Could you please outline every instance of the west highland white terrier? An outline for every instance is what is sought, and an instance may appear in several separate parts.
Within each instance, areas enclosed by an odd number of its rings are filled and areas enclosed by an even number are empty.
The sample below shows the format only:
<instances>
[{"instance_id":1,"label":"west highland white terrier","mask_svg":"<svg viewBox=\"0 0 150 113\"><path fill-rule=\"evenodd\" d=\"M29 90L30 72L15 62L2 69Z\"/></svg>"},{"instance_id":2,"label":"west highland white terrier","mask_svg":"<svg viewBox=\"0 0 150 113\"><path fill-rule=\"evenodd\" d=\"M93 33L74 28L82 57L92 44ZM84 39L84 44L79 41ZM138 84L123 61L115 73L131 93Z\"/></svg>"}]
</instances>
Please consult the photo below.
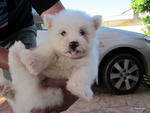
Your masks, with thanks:
<instances>
[{"instance_id":1,"label":"west highland white terrier","mask_svg":"<svg viewBox=\"0 0 150 113\"><path fill-rule=\"evenodd\" d=\"M15 113L30 113L32 108L37 108L42 109L49 106L53 107L54 106L60 106L63 102L63 94L61 88L48 88L46 89L39 87L39 84L41 75L46 77L53 78L68 78L67 85L67 89L73 94L88 101L92 98L93 94L91 87L98 73L99 57L99 53L97 48L98 42L96 38L96 32L101 22L101 16L96 16L92 17L80 11L64 10L54 15L44 15L44 22L48 29L49 34L47 38L43 37L44 42L35 49L33 50L26 49L24 45L20 42L16 42L9 50L9 61L10 71L12 75L12 86L14 91L14 97L8 99Z\"/></svg>"}]
</instances>

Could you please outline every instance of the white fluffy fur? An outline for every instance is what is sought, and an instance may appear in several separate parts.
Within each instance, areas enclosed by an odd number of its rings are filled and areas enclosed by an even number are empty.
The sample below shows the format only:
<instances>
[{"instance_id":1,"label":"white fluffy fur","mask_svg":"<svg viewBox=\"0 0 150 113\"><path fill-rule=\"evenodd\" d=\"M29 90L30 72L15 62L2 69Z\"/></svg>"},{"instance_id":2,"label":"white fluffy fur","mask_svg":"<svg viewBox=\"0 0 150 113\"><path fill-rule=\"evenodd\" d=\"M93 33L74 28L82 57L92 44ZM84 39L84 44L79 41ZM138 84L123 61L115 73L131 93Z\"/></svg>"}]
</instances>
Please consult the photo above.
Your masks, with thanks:
<instances>
[{"instance_id":1,"label":"white fluffy fur","mask_svg":"<svg viewBox=\"0 0 150 113\"><path fill-rule=\"evenodd\" d=\"M95 34L101 20L98 16L94 17L89 17L91 16L79 11L65 10L55 15L48 15L44 16L44 21L47 27L48 27L49 35L47 38L43 37L43 40L45 40L45 43L41 45L34 50L33 51L25 49L24 45L20 42L16 42L11 48L9 52L9 63L13 81L12 84L15 89L15 94L16 94L14 99L8 99L15 112L16 113L30 113L31 108L43 108L49 106L61 105L63 101L63 95L61 89L55 88L43 89L39 87L39 76L42 75L52 78L67 78L68 80L67 85L67 89L72 93L86 100L90 100L92 98L93 94L91 87L98 73L99 55L98 51L96 47L97 43L95 36ZM77 47L76 51L69 51L69 45L71 41L75 41L79 42L79 46ZM86 35L80 35L80 29L85 30ZM62 36L61 33L62 31L66 31L65 36Z\"/></svg>"}]
</instances>

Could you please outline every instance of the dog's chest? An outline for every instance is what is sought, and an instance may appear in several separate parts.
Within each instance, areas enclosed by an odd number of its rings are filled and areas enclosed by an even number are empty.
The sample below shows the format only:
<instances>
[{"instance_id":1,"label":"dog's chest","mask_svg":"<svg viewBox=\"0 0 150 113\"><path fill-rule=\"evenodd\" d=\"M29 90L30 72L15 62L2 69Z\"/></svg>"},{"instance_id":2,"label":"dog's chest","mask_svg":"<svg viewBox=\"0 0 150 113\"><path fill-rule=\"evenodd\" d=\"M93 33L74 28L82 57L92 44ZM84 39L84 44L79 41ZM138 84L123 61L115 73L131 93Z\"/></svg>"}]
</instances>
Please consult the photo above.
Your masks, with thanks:
<instances>
[{"instance_id":1,"label":"dog's chest","mask_svg":"<svg viewBox=\"0 0 150 113\"><path fill-rule=\"evenodd\" d=\"M76 61L74 61L74 60L63 57L55 57L48 67L46 69L44 72L46 76L54 78L69 78L67 77L71 76L72 71L76 68L77 64L76 65Z\"/></svg>"}]
</instances>

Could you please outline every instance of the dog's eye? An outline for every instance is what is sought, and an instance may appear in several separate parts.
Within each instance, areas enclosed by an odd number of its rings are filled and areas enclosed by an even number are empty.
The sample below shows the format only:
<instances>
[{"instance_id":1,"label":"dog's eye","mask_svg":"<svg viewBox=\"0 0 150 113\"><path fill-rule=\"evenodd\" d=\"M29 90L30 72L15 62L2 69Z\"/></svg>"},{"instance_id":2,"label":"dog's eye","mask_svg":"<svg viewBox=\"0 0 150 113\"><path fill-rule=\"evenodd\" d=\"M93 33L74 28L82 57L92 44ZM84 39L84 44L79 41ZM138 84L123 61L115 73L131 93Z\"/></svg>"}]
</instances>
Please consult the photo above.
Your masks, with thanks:
<instances>
[{"instance_id":1,"label":"dog's eye","mask_svg":"<svg viewBox=\"0 0 150 113\"><path fill-rule=\"evenodd\" d=\"M84 36L86 33L82 28L80 31L80 35Z\"/></svg>"},{"instance_id":2,"label":"dog's eye","mask_svg":"<svg viewBox=\"0 0 150 113\"><path fill-rule=\"evenodd\" d=\"M66 34L66 31L62 31L60 34L63 36L67 35Z\"/></svg>"}]
</instances>

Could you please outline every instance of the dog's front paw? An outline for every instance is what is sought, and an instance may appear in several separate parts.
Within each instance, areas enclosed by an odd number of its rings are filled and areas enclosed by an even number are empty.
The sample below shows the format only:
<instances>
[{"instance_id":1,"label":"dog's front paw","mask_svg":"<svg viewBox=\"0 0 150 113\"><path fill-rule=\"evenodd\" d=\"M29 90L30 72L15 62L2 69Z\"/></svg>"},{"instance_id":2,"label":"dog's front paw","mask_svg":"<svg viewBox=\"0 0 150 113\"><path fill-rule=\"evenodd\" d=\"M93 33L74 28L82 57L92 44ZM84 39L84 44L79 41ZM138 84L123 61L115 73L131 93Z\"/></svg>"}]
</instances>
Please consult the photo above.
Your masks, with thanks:
<instances>
[{"instance_id":1,"label":"dog's front paw","mask_svg":"<svg viewBox=\"0 0 150 113\"><path fill-rule=\"evenodd\" d=\"M9 55L12 57L16 57L17 55L17 58L19 54L22 50L26 49L25 48L24 44L20 41L17 41L14 43L15 44L11 46L9 50Z\"/></svg>"},{"instance_id":2,"label":"dog's front paw","mask_svg":"<svg viewBox=\"0 0 150 113\"><path fill-rule=\"evenodd\" d=\"M78 82L74 83L76 82L72 82L68 81L67 85L67 89L73 94L79 97L84 99L85 100L90 101L93 97L93 93L90 86L87 86L82 84Z\"/></svg>"},{"instance_id":3,"label":"dog's front paw","mask_svg":"<svg viewBox=\"0 0 150 113\"><path fill-rule=\"evenodd\" d=\"M34 54L33 54L31 50L25 49L27 50L23 50L21 53L20 51L20 55L19 55L22 62L26 67L30 73L34 75L38 75L40 72L40 68L42 67L39 67L43 64L39 64L39 60L40 58Z\"/></svg>"},{"instance_id":4,"label":"dog's front paw","mask_svg":"<svg viewBox=\"0 0 150 113\"><path fill-rule=\"evenodd\" d=\"M93 92L90 87L86 88L85 88L81 91L83 91L82 94L82 96L85 100L90 101L93 97Z\"/></svg>"}]
</instances>

